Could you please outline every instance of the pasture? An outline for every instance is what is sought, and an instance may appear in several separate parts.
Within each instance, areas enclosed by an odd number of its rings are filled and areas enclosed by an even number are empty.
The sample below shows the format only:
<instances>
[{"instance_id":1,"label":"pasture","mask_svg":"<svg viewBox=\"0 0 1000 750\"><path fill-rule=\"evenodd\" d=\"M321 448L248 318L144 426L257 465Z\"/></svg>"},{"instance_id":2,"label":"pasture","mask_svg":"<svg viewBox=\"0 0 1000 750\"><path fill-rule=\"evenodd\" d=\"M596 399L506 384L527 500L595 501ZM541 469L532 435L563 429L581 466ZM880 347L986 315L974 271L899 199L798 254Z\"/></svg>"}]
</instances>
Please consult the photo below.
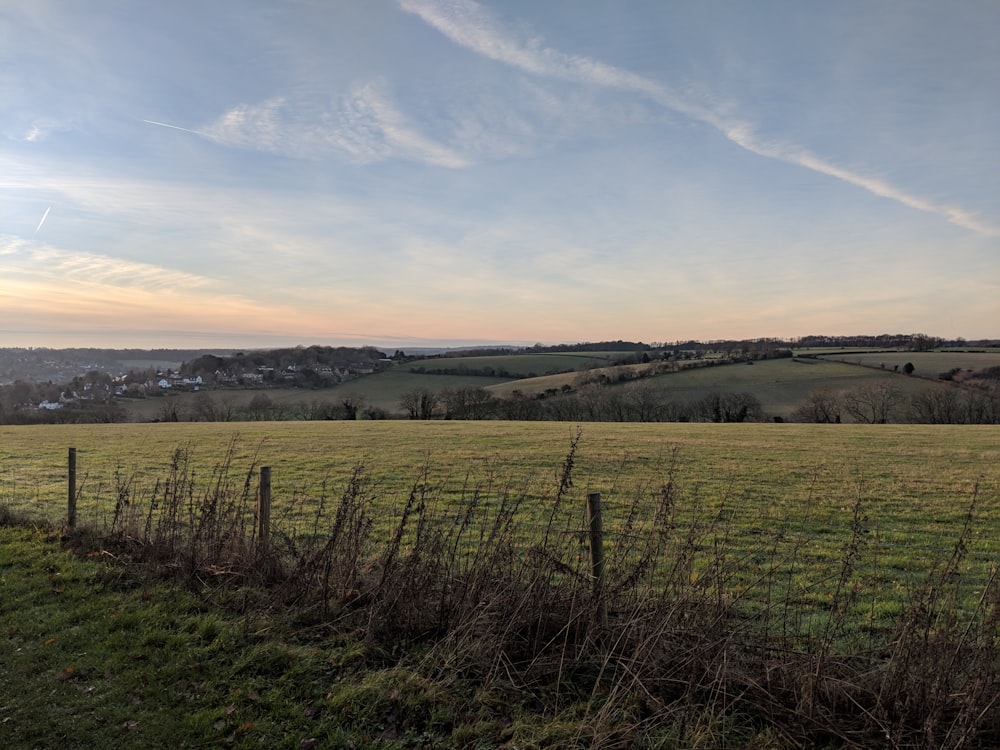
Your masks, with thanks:
<instances>
[{"instance_id":1,"label":"pasture","mask_svg":"<svg viewBox=\"0 0 1000 750\"><path fill-rule=\"evenodd\" d=\"M838 391L879 383L888 384L898 391L904 401L914 394L930 388L946 388L946 384L908 377L892 371L857 366L852 355L846 363L838 359L806 358L762 360L750 365L743 363L685 369L674 373L667 373L628 383L603 386L613 388L629 388L637 384L660 391L664 398L677 402L695 402L714 392L749 392L759 400L766 419L776 416L787 420L812 391L823 386ZM577 383L580 372L504 382L487 388L497 396L508 396L516 391L531 395ZM622 369L646 370L656 365L641 364L628 366Z\"/></svg>"},{"instance_id":2,"label":"pasture","mask_svg":"<svg viewBox=\"0 0 1000 750\"><path fill-rule=\"evenodd\" d=\"M265 396L277 407L293 414L314 404L336 404L345 398L362 397L366 404L382 409L396 416L400 411L400 399L403 394L418 388L425 388L434 393L446 388L483 387L505 382L504 378L413 373L397 368L348 381L331 388L311 389L280 387L245 389L228 388L206 389L199 392L179 391L162 396L142 399L123 399L118 402L128 410L131 422L150 422L160 418L165 409L175 408L183 421L188 421L197 413L199 401L207 398L219 406L246 407L256 397Z\"/></svg>"},{"instance_id":3,"label":"pasture","mask_svg":"<svg viewBox=\"0 0 1000 750\"><path fill-rule=\"evenodd\" d=\"M971 351L896 352L872 351L827 352L820 355L825 359L842 361L877 368L885 367L890 370L897 367L901 370L907 362L914 365L913 375L929 378L937 378L939 374L956 368L975 371L995 366L1000 366L1000 351Z\"/></svg>"},{"instance_id":4,"label":"pasture","mask_svg":"<svg viewBox=\"0 0 1000 750\"><path fill-rule=\"evenodd\" d=\"M510 377L523 378L575 371L605 366L610 362L624 357L641 354L633 351L598 351L596 352L564 352L514 353L502 355L480 356L460 356L433 358L402 364L397 368L413 372L428 371L436 369L460 370L461 369L506 371Z\"/></svg>"},{"instance_id":5,"label":"pasture","mask_svg":"<svg viewBox=\"0 0 1000 750\"><path fill-rule=\"evenodd\" d=\"M181 421L200 420L200 403L211 402L214 411L239 411L256 398L266 397L285 418L308 419L317 406L338 404L344 399L362 399L364 404L391 416L402 416L401 396L420 388L436 394L445 389L484 388L501 398L517 393L530 396L578 386L583 378L629 371L644 372L658 367L661 363L622 365L607 371L597 366L621 352L584 352L574 353L507 355L430 359L396 365L383 372L363 376L329 388L314 389L282 387L244 389L228 388L207 388L199 392L172 391L161 397L119 399L117 403L127 410L129 422L147 422L165 418L164 414L176 414ZM739 364L692 368L642 379L643 386L662 391L663 397L678 402L695 402L714 392L747 392L758 398L766 418L789 418L810 392L822 386L839 392L874 384L887 384L897 391L903 405L916 393L946 386L937 376L952 369L978 370L1000 364L1000 352L847 352L840 350L807 357L756 361L753 365ZM905 377L899 372L908 361L914 363L916 377ZM507 375L485 376L480 373L493 370ZM613 383L601 387L618 388L630 385ZM531 372L556 374L521 377ZM434 373L435 369L447 370L450 374Z\"/></svg>"},{"instance_id":6,"label":"pasture","mask_svg":"<svg viewBox=\"0 0 1000 750\"><path fill-rule=\"evenodd\" d=\"M211 557L217 535L197 535L167 563L194 593L172 592L154 578L133 584L134 566L89 572L2 529L0 565L9 582L7 654L16 668L5 678L21 695L52 697L6 708L10 731L37 744L66 743L76 725L107 738L125 728L138 742L157 743L166 716L190 743L271 744L287 733L305 743L410 746L638 747L973 746L957 741L995 727L995 560L1000 549L1000 441L995 427L756 424L588 424L439 422L292 422L213 424L0 427L0 505L22 518L59 520L66 506L66 447L78 448L79 523L106 524L123 496L138 509L140 522L111 557L143 544L142 518L158 501L179 500L181 517L195 519L221 486L252 484L261 465L273 467L275 537L289 571L268 594L252 589L238 558ZM584 501L590 492L601 492L608 555L607 588L596 588L586 560ZM105 698L115 722L109 725L85 703L91 693ZM191 465L181 474L170 468L179 446ZM603 600L610 611L606 628L597 610ZM359 464L371 483L355 484Z\"/></svg>"},{"instance_id":7,"label":"pasture","mask_svg":"<svg viewBox=\"0 0 1000 750\"><path fill-rule=\"evenodd\" d=\"M902 576L924 570L956 540L976 486L979 494L971 549L983 566L1000 551L1000 435L996 427L884 425L710 424L590 424L582 425L573 470L574 497L581 511L586 493L600 492L606 505L606 523L612 537L632 508L651 515L652 500L668 478L679 488L679 510L692 525L720 521L746 545L776 533L802 536L810 559L835 565L845 543L855 503L861 505L883 564ZM388 529L414 484L429 486L444 512L459 514L470 487L488 483L521 488L527 498L525 522L552 497L577 426L559 423L479 422L358 422L200 423L0 427L0 503L32 516L56 521L65 516L67 448L77 447L80 521L107 521L114 508L117 484L128 478L137 494L167 476L175 449L186 448L195 474L208 484L223 465L238 481L266 464L273 471L274 519L293 524L312 517L318 497L338 495L356 467L364 466L382 505L381 520Z\"/></svg>"},{"instance_id":8,"label":"pasture","mask_svg":"<svg viewBox=\"0 0 1000 750\"><path fill-rule=\"evenodd\" d=\"M932 383L891 372L875 371L843 362L795 358L758 361L752 365L740 364L683 371L654 377L650 382L655 386L662 388L670 398L680 401L694 401L713 391L729 392L746 391L758 397L765 415L789 418L810 392L820 387L827 387L834 391L847 390L871 383L884 383L898 390L905 399L918 392L931 388L947 387L942 384Z\"/></svg>"},{"instance_id":9,"label":"pasture","mask_svg":"<svg viewBox=\"0 0 1000 750\"><path fill-rule=\"evenodd\" d=\"M408 487L420 467L429 466L440 481L459 481L489 463L503 465L523 481L547 480L556 474L578 425L559 423L429 421L285 422L0 426L0 472L3 502L33 503L41 511L63 500L66 448L78 447L81 470L89 473L90 494L110 482L115 468L151 475L168 464L175 448L189 447L203 472L225 458L231 438L236 440L235 464L270 465L287 482L305 486L346 476L356 463L370 464L393 491ZM977 478L997 478L1000 460L1000 432L992 426L699 424L685 423L635 424L591 423L578 426L582 434L577 461L577 485L605 493L624 474L645 480L676 449L678 474L686 484L742 492L755 488L782 502L800 480L826 476L832 489L858 479L891 481L894 486L921 485L946 494Z\"/></svg>"}]
</instances>

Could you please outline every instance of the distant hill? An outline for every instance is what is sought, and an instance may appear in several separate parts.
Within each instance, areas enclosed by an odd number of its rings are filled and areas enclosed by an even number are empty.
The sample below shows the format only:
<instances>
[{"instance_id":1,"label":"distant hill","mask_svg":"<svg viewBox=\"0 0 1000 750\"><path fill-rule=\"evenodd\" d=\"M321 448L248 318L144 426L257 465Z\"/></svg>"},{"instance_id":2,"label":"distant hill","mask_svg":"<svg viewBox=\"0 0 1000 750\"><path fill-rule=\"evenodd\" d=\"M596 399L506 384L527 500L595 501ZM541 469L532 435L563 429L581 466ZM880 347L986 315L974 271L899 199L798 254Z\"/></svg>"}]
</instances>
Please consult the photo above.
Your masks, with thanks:
<instances>
[{"instance_id":1,"label":"distant hill","mask_svg":"<svg viewBox=\"0 0 1000 750\"><path fill-rule=\"evenodd\" d=\"M773 339L651 345L621 341L547 347L485 348L418 354L397 349L390 354L374 347L301 346L267 350L97 349L0 349L0 421L14 424L53 421L147 421L396 418L414 414L405 404L422 398L422 418L552 419L570 421L676 421L809 420L802 408L810 400L820 420L835 407L837 420L862 422L869 417L852 415L858 399L892 401L889 421L1000 423L1000 348L985 347L986 342L947 343L931 352L922 347L941 340L919 336L901 337L902 347L859 346L873 337L843 337L849 345L835 348L830 337L810 337L808 346L790 348Z\"/></svg>"},{"instance_id":2,"label":"distant hill","mask_svg":"<svg viewBox=\"0 0 1000 750\"><path fill-rule=\"evenodd\" d=\"M103 372L113 376L124 374L131 369L164 369L168 367L179 367L182 362L210 353L226 356L235 350L203 349L127 349L71 348L58 349L40 347L36 348L0 348L0 386L18 381L65 383L74 378L93 371Z\"/></svg>"}]
</instances>

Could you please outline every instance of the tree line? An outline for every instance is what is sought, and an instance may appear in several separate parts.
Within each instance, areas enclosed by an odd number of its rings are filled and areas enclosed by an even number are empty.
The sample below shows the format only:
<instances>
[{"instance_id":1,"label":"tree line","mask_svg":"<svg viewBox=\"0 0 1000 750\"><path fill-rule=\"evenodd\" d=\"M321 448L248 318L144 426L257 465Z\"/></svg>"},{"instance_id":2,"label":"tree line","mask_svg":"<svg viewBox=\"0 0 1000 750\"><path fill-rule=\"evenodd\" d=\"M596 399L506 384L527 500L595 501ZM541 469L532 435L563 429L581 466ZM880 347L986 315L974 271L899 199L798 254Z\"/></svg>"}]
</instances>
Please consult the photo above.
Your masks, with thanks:
<instances>
[{"instance_id":1,"label":"tree line","mask_svg":"<svg viewBox=\"0 0 1000 750\"><path fill-rule=\"evenodd\" d=\"M596 383L535 394L515 392L500 396L480 387L453 387L436 391L416 387L400 395L395 412L372 403L361 394L347 392L328 398L283 402L272 398L266 391L257 392L248 402L240 402L223 392L204 392L187 402L165 398L154 421L169 422L233 422L289 420L347 420L404 418L414 420L477 420L635 422L703 422L730 423L784 420L766 414L757 396L747 391L712 391L688 401L671 396L669 391L644 380L609 388ZM791 414L790 421L810 423L1000 424L1000 392L981 388L929 388L909 396L889 383L866 383L841 391L824 385L811 391ZM115 401L97 402L52 411L11 409L8 401L0 397L0 424L128 422L129 412Z\"/></svg>"}]
</instances>

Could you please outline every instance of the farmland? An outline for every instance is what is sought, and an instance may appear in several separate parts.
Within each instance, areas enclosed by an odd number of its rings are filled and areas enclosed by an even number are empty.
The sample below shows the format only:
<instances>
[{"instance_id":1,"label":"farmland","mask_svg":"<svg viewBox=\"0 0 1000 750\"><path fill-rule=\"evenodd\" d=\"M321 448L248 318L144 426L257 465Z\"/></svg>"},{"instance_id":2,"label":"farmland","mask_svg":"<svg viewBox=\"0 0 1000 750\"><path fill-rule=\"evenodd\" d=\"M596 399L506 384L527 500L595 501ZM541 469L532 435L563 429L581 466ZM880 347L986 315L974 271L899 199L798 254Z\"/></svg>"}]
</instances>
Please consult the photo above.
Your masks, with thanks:
<instances>
[{"instance_id":1,"label":"farmland","mask_svg":"<svg viewBox=\"0 0 1000 750\"><path fill-rule=\"evenodd\" d=\"M286 377L248 388L219 387L127 400L130 423L0 426L0 568L5 588L4 692L28 697L2 707L5 729L27 746L72 745L79 730L97 746L203 745L317 747L618 747L989 746L1000 735L995 673L1000 593L994 560L1000 552L1000 436L992 425L788 424L810 392L893 392L899 405L922 393L968 393L961 379L1000 362L997 353L840 350L735 362L712 356L641 362L614 352L539 353L399 361L332 387L290 387ZM651 393L664 402L693 404L713 394L751 394L761 405L758 423L635 422L397 419L405 395L464 389L534 406ZM591 570L585 507L592 496L601 497L605 567ZM270 469L272 503L266 544L254 506L262 466ZM76 448L76 529L67 533L67 448ZM323 407L348 403L370 406L353 421ZM86 554L86 563L57 554L59 544Z\"/></svg>"},{"instance_id":2,"label":"farmland","mask_svg":"<svg viewBox=\"0 0 1000 750\"><path fill-rule=\"evenodd\" d=\"M996 392L1000 353L997 349L918 351L865 348L830 348L776 349L774 344L729 342L726 346L635 350L523 351L412 357L399 352L390 360L372 348L344 351L312 347L220 357L204 355L163 373L148 370L119 375L90 371L67 384L18 382L0 387L0 422L14 424L95 422L230 421L417 418L591 421L816 421L979 424L995 424L1000 418L1000 396ZM752 407L720 414L710 404L719 398ZM819 393L826 402L819 417L814 407ZM424 398L425 409L411 409L415 397ZM159 361L132 359L128 363L154 365Z\"/></svg>"},{"instance_id":3,"label":"farmland","mask_svg":"<svg viewBox=\"0 0 1000 750\"><path fill-rule=\"evenodd\" d=\"M937 378L939 374L956 368L971 371L983 369L1000 364L1000 353L996 349L976 351L936 351L932 352L874 351L857 350L845 351L832 351L816 355L825 359L857 364L875 368L900 369L908 362L914 365L914 374L923 377Z\"/></svg>"},{"instance_id":4,"label":"farmland","mask_svg":"<svg viewBox=\"0 0 1000 750\"><path fill-rule=\"evenodd\" d=\"M869 521L887 537L902 543L934 544L963 516L973 485L980 484L981 501L975 538L991 555L1000 536L1000 510L996 504L1000 451L996 428L932 426L702 425L690 424L620 425L597 423L582 425L574 481L580 492L601 492L610 504L609 523L614 524L614 508L628 504L637 487L655 488L671 470L689 502L707 517L724 507L740 523L779 526L807 521L808 532L825 537L835 558L848 522L848 509L858 496L864 500ZM389 509L396 507L422 472L447 502L454 502L467 484L499 471L539 503L552 489L576 426L547 423L477 422L291 422L231 424L193 424L0 427L0 502L38 517L56 520L64 515L67 447L78 448L81 518L106 518L115 499L115 473L149 484L164 476L176 448L187 448L199 475L207 479L222 462L230 460L237 475L263 465L272 466L277 515L292 498L316 498L324 491L336 493L357 465L365 465Z\"/></svg>"},{"instance_id":5,"label":"farmland","mask_svg":"<svg viewBox=\"0 0 1000 750\"><path fill-rule=\"evenodd\" d=\"M924 355L899 353L897 359L914 362L917 369L913 378L893 371L889 354L833 355L829 357L761 360L750 366L739 364L692 368L642 379L643 384L658 391L663 398L681 402L694 402L713 392L747 392L759 400L766 419L774 417L789 418L810 392L820 387L843 390L881 384L896 390L903 402L917 393L947 389L949 385L937 379L938 371L944 372L961 363L979 369L1000 363L1000 354L954 356L937 353ZM249 389L208 389L199 393L179 392L155 398L121 400L132 422L160 420L166 410L175 410L183 421L198 419L199 403L206 401L236 409L244 408L257 396L265 395L277 408L293 418L317 405L338 403L342 398L358 398L392 416L400 416L400 399L405 393L420 389L439 394L444 389L484 388L497 397L509 397L515 393L533 397L566 388L577 388L583 378L595 379L603 372L650 371L654 364L623 365L608 371L600 368L523 378L461 374L462 365L478 358L460 358L454 366L447 360L431 360L397 367L321 390L281 387ZM439 367L455 368L455 374L440 374L425 371ZM534 366L540 360L553 355L534 355ZM423 365L425 372L412 370ZM607 385L612 389L626 386Z\"/></svg>"},{"instance_id":6,"label":"farmland","mask_svg":"<svg viewBox=\"0 0 1000 750\"><path fill-rule=\"evenodd\" d=\"M203 527L208 500L255 480L258 466L273 467L275 549L285 550L289 578L270 594L238 582L256 580L210 546L178 549L165 568L182 573L196 559L185 593L153 579L130 583L138 568L85 569L12 529L0 529L0 562L6 582L6 688L29 698L4 708L11 735L36 744L71 743L76 731L127 747L167 742L161 726L174 725L173 741L254 746L375 746L682 747L874 746L888 734L899 747L961 721L975 731L994 712L987 651L996 645L982 607L996 595L991 573L1000 537L1000 443L995 426L666 424L342 421L229 424L85 425L0 428L0 505L29 525L65 515L66 447L78 448L79 523L109 529L123 496L138 515L121 549L110 538L90 553L123 558L143 537L142 518L178 499L182 516ZM582 500L601 493L607 539L611 639L601 639L581 558ZM915 700L939 659L967 653L980 655L936 676L949 700L921 709L922 725L887 724L900 700ZM865 702L866 714L834 714L840 690ZM676 695L678 669L696 675L690 692ZM302 587L327 569L322 599ZM340 519L357 517L356 531L339 536ZM800 698L818 685L818 713ZM318 517L324 519L318 547L308 547ZM105 711L93 710L89 695L100 696ZM564 620L549 636L537 627Z\"/></svg>"}]
</instances>

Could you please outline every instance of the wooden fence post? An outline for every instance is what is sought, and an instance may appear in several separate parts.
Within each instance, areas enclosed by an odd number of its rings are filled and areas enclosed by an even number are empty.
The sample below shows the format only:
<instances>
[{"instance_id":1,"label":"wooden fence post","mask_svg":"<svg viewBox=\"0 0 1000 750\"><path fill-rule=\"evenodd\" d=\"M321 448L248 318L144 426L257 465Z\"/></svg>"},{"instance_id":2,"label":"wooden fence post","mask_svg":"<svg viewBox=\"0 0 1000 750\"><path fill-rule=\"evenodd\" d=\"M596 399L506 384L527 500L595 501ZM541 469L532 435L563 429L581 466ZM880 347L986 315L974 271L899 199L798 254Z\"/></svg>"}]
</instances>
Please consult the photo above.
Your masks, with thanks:
<instances>
[{"instance_id":1,"label":"wooden fence post","mask_svg":"<svg viewBox=\"0 0 1000 750\"><path fill-rule=\"evenodd\" d=\"M592 568L592 575L594 579L594 592L598 607L598 616L601 627L607 627L607 605L604 597L605 565L602 513L600 493L589 493L587 499L587 517L589 526L590 552Z\"/></svg>"},{"instance_id":2,"label":"wooden fence post","mask_svg":"<svg viewBox=\"0 0 1000 750\"><path fill-rule=\"evenodd\" d=\"M71 530L75 528L76 522L76 504L77 500L76 487L77 457L77 449L71 446L68 450L68 500L67 527Z\"/></svg>"},{"instance_id":3,"label":"wooden fence post","mask_svg":"<svg viewBox=\"0 0 1000 750\"><path fill-rule=\"evenodd\" d=\"M257 531L258 543L263 547L267 547L269 540L269 534L271 499L271 467L261 467L257 511Z\"/></svg>"}]
</instances>

